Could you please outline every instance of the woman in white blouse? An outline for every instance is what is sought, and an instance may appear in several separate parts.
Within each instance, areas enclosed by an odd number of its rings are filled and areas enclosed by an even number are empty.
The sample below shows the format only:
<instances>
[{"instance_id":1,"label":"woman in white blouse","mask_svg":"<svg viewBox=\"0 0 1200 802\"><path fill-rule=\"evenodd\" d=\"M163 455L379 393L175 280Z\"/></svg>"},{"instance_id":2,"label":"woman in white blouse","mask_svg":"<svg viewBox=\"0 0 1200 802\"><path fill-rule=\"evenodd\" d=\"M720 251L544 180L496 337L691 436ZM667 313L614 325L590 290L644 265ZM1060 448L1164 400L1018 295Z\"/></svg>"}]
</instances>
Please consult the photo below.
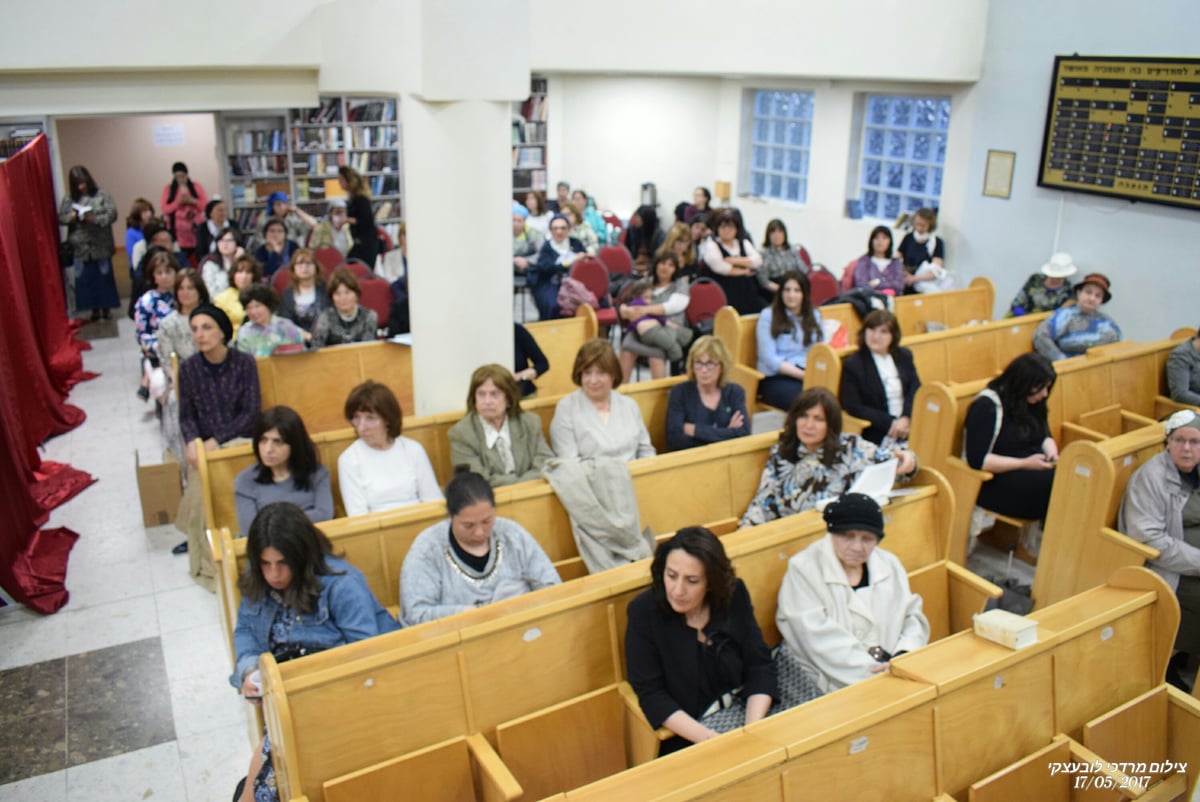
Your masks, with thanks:
<instances>
[{"instance_id":1,"label":"woman in white blouse","mask_svg":"<svg viewBox=\"0 0 1200 802\"><path fill-rule=\"evenodd\" d=\"M701 247L700 257L724 292L728 303L741 314L755 314L763 307L758 292L758 282L755 276L762 263L762 256L746 236L738 214L726 208L717 213L714 220L715 236L706 239Z\"/></svg>"},{"instance_id":2,"label":"woman in white blouse","mask_svg":"<svg viewBox=\"0 0 1200 802\"><path fill-rule=\"evenodd\" d=\"M550 429L552 446L558 458L612 458L626 461L654 456L656 452L635 401L614 391L621 381L622 373L619 361L610 343L606 339L594 338L581 345L573 367L572 380L580 389L564 397L557 405Z\"/></svg>"},{"instance_id":3,"label":"woman in white blouse","mask_svg":"<svg viewBox=\"0 0 1200 802\"><path fill-rule=\"evenodd\" d=\"M845 412L868 421L870 425L862 433L863 438L878 445L889 437L888 447L904 448L909 436L913 400L920 383L911 351L900 346L901 335L899 323L894 314L885 310L875 310L867 315L860 330L858 350L843 359L840 398Z\"/></svg>"},{"instance_id":4,"label":"woman in white blouse","mask_svg":"<svg viewBox=\"0 0 1200 802\"><path fill-rule=\"evenodd\" d=\"M345 511L348 516L361 515L444 498L429 459L422 446L415 441L401 436L402 416L399 404L390 388L368 379L350 392L344 407L345 418L354 426L358 438L338 457L338 483Z\"/></svg>"}]
</instances>

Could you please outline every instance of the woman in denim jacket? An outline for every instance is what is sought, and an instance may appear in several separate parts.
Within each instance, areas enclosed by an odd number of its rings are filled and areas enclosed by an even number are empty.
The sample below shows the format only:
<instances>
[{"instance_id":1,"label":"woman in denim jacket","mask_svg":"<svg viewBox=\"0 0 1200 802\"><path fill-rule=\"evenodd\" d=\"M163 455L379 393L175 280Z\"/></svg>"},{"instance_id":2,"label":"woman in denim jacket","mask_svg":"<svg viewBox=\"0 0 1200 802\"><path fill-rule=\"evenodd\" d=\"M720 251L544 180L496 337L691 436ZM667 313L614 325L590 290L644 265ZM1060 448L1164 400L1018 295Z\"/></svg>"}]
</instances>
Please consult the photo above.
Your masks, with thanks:
<instances>
[{"instance_id":1,"label":"woman in denim jacket","mask_svg":"<svg viewBox=\"0 0 1200 802\"><path fill-rule=\"evenodd\" d=\"M236 667L229 680L248 700L260 705L261 681L257 669L260 654L270 651L279 662L399 629L399 625L372 595L361 572L333 554L330 542L309 520L299 507L286 501L264 506L250 527L247 544L247 567L238 584L242 595L234 637ZM255 752L240 799L249 802L278 799L268 740L264 733L262 747Z\"/></svg>"}]
</instances>

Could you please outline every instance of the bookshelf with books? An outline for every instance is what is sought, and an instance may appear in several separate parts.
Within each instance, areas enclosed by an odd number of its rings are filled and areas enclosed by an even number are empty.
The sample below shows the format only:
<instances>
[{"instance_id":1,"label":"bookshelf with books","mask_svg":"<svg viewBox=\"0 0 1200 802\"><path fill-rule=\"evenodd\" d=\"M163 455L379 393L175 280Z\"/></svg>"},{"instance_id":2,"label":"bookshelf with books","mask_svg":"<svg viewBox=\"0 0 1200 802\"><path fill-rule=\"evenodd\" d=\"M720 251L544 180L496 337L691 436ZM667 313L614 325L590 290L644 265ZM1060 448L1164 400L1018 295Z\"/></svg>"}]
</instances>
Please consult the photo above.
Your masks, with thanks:
<instances>
[{"instance_id":1,"label":"bookshelf with books","mask_svg":"<svg viewBox=\"0 0 1200 802\"><path fill-rule=\"evenodd\" d=\"M512 106L512 143L513 195L519 201L523 201L526 194L531 190L547 191L546 164L547 78L532 77L530 97L523 101L515 101Z\"/></svg>"},{"instance_id":2,"label":"bookshelf with books","mask_svg":"<svg viewBox=\"0 0 1200 802\"><path fill-rule=\"evenodd\" d=\"M349 165L362 173L370 188L377 221L396 242L403 211L403 186L396 98L357 96L321 96L316 107L245 114L221 114L218 121L221 131L231 216L243 230L253 230L265 209L265 198L273 191L287 192L293 203L317 218L326 214L328 199L344 194L337 181L339 167Z\"/></svg>"}]
</instances>

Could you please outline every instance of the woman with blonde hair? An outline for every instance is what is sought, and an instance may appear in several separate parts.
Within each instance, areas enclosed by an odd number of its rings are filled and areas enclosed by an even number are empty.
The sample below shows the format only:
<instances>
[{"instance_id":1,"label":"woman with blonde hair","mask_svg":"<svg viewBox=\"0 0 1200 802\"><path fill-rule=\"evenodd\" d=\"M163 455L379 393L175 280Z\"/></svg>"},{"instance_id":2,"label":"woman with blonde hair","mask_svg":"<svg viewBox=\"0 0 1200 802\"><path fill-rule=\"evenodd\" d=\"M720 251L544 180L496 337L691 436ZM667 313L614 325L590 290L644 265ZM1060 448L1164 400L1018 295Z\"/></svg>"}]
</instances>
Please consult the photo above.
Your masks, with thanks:
<instances>
[{"instance_id":1,"label":"woman with blonde hair","mask_svg":"<svg viewBox=\"0 0 1200 802\"><path fill-rule=\"evenodd\" d=\"M677 277L690 280L695 275L697 266L697 251L691 235L691 229L688 224L676 222L667 232L662 246L658 252L659 256L669 252L674 253L679 262Z\"/></svg>"},{"instance_id":2,"label":"woman with blonde hair","mask_svg":"<svg viewBox=\"0 0 1200 802\"><path fill-rule=\"evenodd\" d=\"M468 413L449 430L451 462L455 465L465 465L495 487L537 479L546 460L554 455L542 432L539 416L521 410L520 403L521 394L515 378L507 368L497 364L487 364L475 370L471 378L467 399Z\"/></svg>"},{"instance_id":3,"label":"woman with blonde hair","mask_svg":"<svg viewBox=\"0 0 1200 802\"><path fill-rule=\"evenodd\" d=\"M667 443L670 450L681 450L750 434L750 420L745 401L745 393L740 386L727 381L732 359L724 343L710 334L696 340L689 352L687 362L687 381L673 387L669 395L666 428Z\"/></svg>"}]
</instances>

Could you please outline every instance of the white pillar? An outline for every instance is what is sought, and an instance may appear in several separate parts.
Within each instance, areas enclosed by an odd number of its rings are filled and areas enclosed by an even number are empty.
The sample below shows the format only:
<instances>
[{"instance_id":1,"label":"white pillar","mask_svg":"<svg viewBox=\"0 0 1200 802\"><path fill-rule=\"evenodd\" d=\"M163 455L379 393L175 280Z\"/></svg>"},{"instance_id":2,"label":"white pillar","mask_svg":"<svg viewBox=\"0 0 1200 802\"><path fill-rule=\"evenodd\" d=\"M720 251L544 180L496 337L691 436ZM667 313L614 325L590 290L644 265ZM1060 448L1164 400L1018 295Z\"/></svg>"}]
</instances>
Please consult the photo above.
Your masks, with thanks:
<instances>
[{"instance_id":1,"label":"white pillar","mask_svg":"<svg viewBox=\"0 0 1200 802\"><path fill-rule=\"evenodd\" d=\"M408 247L410 310L413 334L413 375L417 416L463 409L470 373L482 363L496 362L512 368L513 350L511 262L511 101L527 97L529 89L529 0L420 0L419 77L412 92L402 95L401 110Z\"/></svg>"}]
</instances>

